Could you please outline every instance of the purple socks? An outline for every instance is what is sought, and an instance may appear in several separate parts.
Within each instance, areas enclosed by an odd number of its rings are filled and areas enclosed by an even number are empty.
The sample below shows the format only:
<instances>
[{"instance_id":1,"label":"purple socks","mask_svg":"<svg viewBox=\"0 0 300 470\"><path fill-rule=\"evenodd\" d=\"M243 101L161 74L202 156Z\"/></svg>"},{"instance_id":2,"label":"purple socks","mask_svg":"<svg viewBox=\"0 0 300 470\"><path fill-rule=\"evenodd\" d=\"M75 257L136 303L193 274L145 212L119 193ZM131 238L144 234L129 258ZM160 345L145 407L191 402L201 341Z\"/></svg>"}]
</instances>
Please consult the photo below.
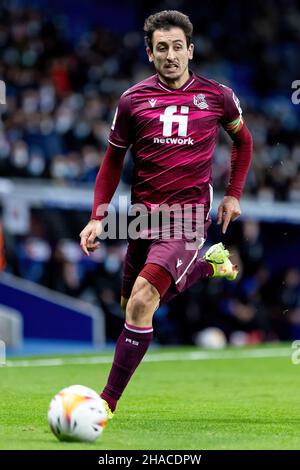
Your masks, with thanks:
<instances>
[{"instance_id":1,"label":"purple socks","mask_svg":"<svg viewBox=\"0 0 300 470\"><path fill-rule=\"evenodd\" d=\"M123 330L117 341L116 346L113 364L106 385L100 397L106 400L112 412L115 410L118 401L131 377L143 358L152 340L153 334L153 330L152 326L141 328L125 323Z\"/></svg>"}]
</instances>

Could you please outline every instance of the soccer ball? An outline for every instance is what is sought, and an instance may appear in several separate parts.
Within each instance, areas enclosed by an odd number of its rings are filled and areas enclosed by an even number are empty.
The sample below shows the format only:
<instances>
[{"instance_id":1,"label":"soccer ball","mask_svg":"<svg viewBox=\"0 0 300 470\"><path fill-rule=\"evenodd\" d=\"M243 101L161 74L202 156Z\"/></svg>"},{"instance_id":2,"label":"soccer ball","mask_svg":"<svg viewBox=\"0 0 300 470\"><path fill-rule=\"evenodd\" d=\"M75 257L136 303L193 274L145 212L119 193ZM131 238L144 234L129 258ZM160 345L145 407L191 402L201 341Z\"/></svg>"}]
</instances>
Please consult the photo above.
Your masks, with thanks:
<instances>
[{"instance_id":1,"label":"soccer ball","mask_svg":"<svg viewBox=\"0 0 300 470\"><path fill-rule=\"evenodd\" d=\"M225 348L227 342L226 337L224 333L221 329L214 327L209 327L196 333L194 340L196 345L202 347L212 349L220 349Z\"/></svg>"},{"instance_id":2,"label":"soccer ball","mask_svg":"<svg viewBox=\"0 0 300 470\"><path fill-rule=\"evenodd\" d=\"M101 435L106 425L108 418L106 410L102 398L93 390L81 385L72 385L62 390L54 396L50 403L48 414L48 419L49 425L52 431L57 438L62 441L70 441L93 442Z\"/></svg>"}]
</instances>

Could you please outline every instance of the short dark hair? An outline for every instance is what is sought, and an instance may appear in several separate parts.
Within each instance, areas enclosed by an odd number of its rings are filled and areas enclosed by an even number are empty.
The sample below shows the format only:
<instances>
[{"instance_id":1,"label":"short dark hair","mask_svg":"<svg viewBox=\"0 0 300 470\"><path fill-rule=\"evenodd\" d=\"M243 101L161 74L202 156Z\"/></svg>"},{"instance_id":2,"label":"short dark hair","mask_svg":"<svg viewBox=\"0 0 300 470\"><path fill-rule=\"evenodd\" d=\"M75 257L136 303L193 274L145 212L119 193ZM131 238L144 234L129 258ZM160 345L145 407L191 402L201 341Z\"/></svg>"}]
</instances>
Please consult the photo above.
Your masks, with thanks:
<instances>
[{"instance_id":1,"label":"short dark hair","mask_svg":"<svg viewBox=\"0 0 300 470\"><path fill-rule=\"evenodd\" d=\"M173 27L178 27L182 29L185 35L188 47L191 44L193 31L193 26L188 16L176 10L165 10L152 15L151 15L146 19L144 24L145 42L146 47L148 47L153 51L152 37L155 30L168 30Z\"/></svg>"}]
</instances>

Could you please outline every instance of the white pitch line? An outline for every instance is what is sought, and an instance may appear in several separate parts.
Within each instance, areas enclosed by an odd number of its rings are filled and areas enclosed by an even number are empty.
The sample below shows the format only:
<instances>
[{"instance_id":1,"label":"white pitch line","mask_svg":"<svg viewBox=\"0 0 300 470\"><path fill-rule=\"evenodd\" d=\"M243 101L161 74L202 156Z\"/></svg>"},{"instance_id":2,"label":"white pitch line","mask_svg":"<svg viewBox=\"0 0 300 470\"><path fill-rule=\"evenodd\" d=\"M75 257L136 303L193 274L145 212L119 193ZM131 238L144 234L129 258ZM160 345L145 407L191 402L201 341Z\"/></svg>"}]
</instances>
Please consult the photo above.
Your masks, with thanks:
<instances>
[{"instance_id":1,"label":"white pitch line","mask_svg":"<svg viewBox=\"0 0 300 470\"><path fill-rule=\"evenodd\" d=\"M259 358L272 358L287 357L291 356L292 350L284 348L272 348L268 349L231 350L229 351L224 350L220 351L194 351L178 353L155 353L147 355L143 362L185 361L186 360L194 361L209 360L222 360ZM13 361L9 360L6 364L7 367L47 367L71 365L105 364L111 364L113 356L90 356L92 357L56 358L43 359L21 360Z\"/></svg>"}]
</instances>

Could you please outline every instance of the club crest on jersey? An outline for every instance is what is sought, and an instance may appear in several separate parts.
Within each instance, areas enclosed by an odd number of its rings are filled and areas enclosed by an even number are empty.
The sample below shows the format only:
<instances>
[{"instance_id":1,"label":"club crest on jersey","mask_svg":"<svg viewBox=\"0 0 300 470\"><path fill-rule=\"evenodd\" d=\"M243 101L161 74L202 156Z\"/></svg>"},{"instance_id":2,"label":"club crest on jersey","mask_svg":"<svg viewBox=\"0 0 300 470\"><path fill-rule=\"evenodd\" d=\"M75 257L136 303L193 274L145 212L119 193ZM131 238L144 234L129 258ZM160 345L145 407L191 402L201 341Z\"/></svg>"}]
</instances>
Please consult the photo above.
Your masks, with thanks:
<instances>
[{"instance_id":1,"label":"club crest on jersey","mask_svg":"<svg viewBox=\"0 0 300 470\"><path fill-rule=\"evenodd\" d=\"M201 93L197 95L194 95L194 101L193 99L195 106L196 106L201 109L208 109L209 107L206 101L206 96L203 94Z\"/></svg>"}]
</instances>

